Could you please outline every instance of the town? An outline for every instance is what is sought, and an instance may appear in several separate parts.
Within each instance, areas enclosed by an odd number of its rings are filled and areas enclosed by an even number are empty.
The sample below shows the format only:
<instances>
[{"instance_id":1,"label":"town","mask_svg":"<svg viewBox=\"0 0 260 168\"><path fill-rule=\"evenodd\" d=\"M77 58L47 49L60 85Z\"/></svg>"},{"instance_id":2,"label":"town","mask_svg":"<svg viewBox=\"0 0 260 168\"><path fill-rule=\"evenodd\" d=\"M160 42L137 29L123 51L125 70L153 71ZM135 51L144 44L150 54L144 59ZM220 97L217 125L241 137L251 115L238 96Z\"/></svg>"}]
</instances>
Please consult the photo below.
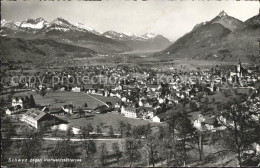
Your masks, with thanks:
<instances>
[{"instance_id":1,"label":"town","mask_svg":"<svg viewBox=\"0 0 260 168\"><path fill-rule=\"evenodd\" d=\"M102 166L121 165L156 165L172 165L176 166L191 165L195 163L191 158L199 160L199 165L207 165L212 162L210 150L218 151L221 145L222 154L230 158L235 153L240 157L225 164L245 165L250 166L259 164L259 128L260 106L260 71L259 66L253 66L243 65L240 61L234 66L216 65L210 68L197 68L196 70L188 71L170 67L164 70L152 67L148 68L122 65L114 66L83 66L41 70L32 72L27 68L11 69L7 66L2 72L3 76L1 88L2 133L8 137L4 144L6 148L15 146L22 155L26 156L28 160L33 159L33 155L29 155L29 150L37 150L22 147L28 142L28 137L35 136L47 142L43 145L41 141L35 141L39 146L49 148L49 141L63 140L66 144L66 140L81 141L86 152L86 160L83 165L94 165L98 163ZM67 145L72 148L73 153L58 157L77 157L78 147ZM222 149L228 142L238 145L231 150L231 147ZM160 146L159 141L165 141L162 145L174 142L175 146ZM174 150L178 151L186 158L178 158ZM50 154L47 148L43 155L53 155L54 149ZM100 144L101 154L96 148L96 144ZM83 81L75 80L83 77L88 80ZM11 143L12 139L18 141L15 145ZM147 153L145 157L141 157L142 152ZM136 154L132 155L131 150L135 150ZM132 147L123 144L131 143ZM236 130L240 134L233 134ZM106 140L112 140L108 144ZM130 161L126 161L127 157Z\"/></svg>"},{"instance_id":2,"label":"town","mask_svg":"<svg viewBox=\"0 0 260 168\"><path fill-rule=\"evenodd\" d=\"M136 0L132 1L61 1L1 1L0 52L0 101L1 123L1 167L40 167L44 168L73 167L260 167L260 104L259 3L255 1L155 1Z\"/></svg>"}]
</instances>

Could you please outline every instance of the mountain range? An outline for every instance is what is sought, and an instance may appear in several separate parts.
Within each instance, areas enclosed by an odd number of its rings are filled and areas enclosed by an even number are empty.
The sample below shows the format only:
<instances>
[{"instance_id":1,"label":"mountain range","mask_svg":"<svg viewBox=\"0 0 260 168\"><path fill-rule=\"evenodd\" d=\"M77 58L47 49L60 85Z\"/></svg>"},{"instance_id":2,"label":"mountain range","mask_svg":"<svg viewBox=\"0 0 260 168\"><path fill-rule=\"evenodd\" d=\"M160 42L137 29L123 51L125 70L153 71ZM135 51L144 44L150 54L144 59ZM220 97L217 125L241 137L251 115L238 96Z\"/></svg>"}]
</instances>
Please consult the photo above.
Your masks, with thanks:
<instances>
[{"instance_id":1,"label":"mountain range","mask_svg":"<svg viewBox=\"0 0 260 168\"><path fill-rule=\"evenodd\" d=\"M259 25L260 23L259 14L243 22L229 15L222 10L218 15L211 20L195 25L192 30L181 37L172 44L168 39L161 35L156 35L152 33L148 33L141 35L135 35L131 33L124 33L113 31L99 32L81 23L77 23L73 24L62 18L57 18L50 22L48 22L42 18L30 19L20 22L14 22L1 20L0 41L0 47L1 58L13 59L26 61L37 60L29 58L49 59L65 57L89 57L101 54L111 54L139 50L160 50L153 55L159 59L171 58L184 59L191 59L213 61L233 62L240 60L244 62L255 62L259 60Z\"/></svg>"},{"instance_id":2,"label":"mountain range","mask_svg":"<svg viewBox=\"0 0 260 168\"><path fill-rule=\"evenodd\" d=\"M160 56L166 55L170 57L181 59L213 60L222 61L231 61L231 62L240 60L246 62L254 62L259 60L259 15L257 15L243 22L229 15L222 10L216 17L209 21L205 22L195 25L193 29L188 33L181 37L168 47L166 49L156 53L155 56Z\"/></svg>"},{"instance_id":3,"label":"mountain range","mask_svg":"<svg viewBox=\"0 0 260 168\"><path fill-rule=\"evenodd\" d=\"M1 22L1 30L0 35L11 38L19 38L25 40L49 39L54 40L58 43L68 44L93 50L99 53L115 53L136 50L147 50L151 49L156 50L160 50L164 49L172 43L166 38L160 35L148 34L140 35L140 36L121 33L110 31L103 33L97 31L81 23L77 23L73 24L62 18L57 18L50 22L48 22L42 18L37 18L35 19L29 19L25 21L19 22L10 22L3 20Z\"/></svg>"}]
</instances>

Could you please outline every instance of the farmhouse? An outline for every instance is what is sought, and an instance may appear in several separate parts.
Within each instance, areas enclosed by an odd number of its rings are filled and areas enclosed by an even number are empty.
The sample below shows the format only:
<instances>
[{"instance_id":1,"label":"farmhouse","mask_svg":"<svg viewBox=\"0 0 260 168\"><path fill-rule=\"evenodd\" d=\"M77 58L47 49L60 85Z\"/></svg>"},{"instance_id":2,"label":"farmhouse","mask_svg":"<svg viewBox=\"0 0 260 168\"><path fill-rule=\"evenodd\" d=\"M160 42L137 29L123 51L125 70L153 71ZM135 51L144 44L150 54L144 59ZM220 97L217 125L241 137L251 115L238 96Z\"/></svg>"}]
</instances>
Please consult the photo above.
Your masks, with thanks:
<instances>
[{"instance_id":1,"label":"farmhouse","mask_svg":"<svg viewBox=\"0 0 260 168\"><path fill-rule=\"evenodd\" d=\"M66 112L67 113L68 113L72 114L73 112L73 105L71 104L67 104L69 105L64 105L62 108L62 110Z\"/></svg>"},{"instance_id":2,"label":"farmhouse","mask_svg":"<svg viewBox=\"0 0 260 168\"><path fill-rule=\"evenodd\" d=\"M55 116L60 115L64 115L68 112L66 112L61 108L57 108L59 109L51 109L48 113Z\"/></svg>"},{"instance_id":3,"label":"farmhouse","mask_svg":"<svg viewBox=\"0 0 260 168\"><path fill-rule=\"evenodd\" d=\"M80 88L78 87L73 87L72 90L72 92L80 92Z\"/></svg>"},{"instance_id":4,"label":"farmhouse","mask_svg":"<svg viewBox=\"0 0 260 168\"><path fill-rule=\"evenodd\" d=\"M159 117L158 116L154 116L151 120L153 122L158 122L159 123L161 121Z\"/></svg>"},{"instance_id":5,"label":"farmhouse","mask_svg":"<svg viewBox=\"0 0 260 168\"><path fill-rule=\"evenodd\" d=\"M13 99L12 100L12 105L13 107L20 106L22 109L23 107L23 102L21 98L17 98L17 97Z\"/></svg>"},{"instance_id":6,"label":"farmhouse","mask_svg":"<svg viewBox=\"0 0 260 168\"><path fill-rule=\"evenodd\" d=\"M105 113L111 111L111 107L110 109L107 105L103 105L96 107L93 111L93 112L98 113Z\"/></svg>"},{"instance_id":7,"label":"farmhouse","mask_svg":"<svg viewBox=\"0 0 260 168\"><path fill-rule=\"evenodd\" d=\"M22 119L20 119L24 122L37 129L39 128L41 123L47 120L51 120L53 117L49 114L39 110L35 109L31 109L22 115Z\"/></svg>"},{"instance_id":8,"label":"farmhouse","mask_svg":"<svg viewBox=\"0 0 260 168\"><path fill-rule=\"evenodd\" d=\"M14 114L15 110L14 111L14 107L9 107L11 108L8 108L5 110L7 115L11 115Z\"/></svg>"},{"instance_id":9,"label":"farmhouse","mask_svg":"<svg viewBox=\"0 0 260 168\"><path fill-rule=\"evenodd\" d=\"M136 109L133 107L126 107L122 106L121 109L121 114L122 114L126 117L133 118L137 118L137 116Z\"/></svg>"}]
</instances>

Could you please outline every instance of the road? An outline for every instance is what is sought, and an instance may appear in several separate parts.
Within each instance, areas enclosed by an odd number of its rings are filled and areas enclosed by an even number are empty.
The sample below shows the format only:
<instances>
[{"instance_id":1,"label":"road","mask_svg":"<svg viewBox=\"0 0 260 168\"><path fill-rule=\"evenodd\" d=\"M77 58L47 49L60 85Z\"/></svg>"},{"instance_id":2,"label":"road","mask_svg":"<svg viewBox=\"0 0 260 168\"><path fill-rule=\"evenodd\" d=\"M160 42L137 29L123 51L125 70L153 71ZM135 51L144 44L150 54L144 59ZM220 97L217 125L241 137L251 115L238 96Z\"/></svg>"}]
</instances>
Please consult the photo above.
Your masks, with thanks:
<instances>
[{"instance_id":1,"label":"road","mask_svg":"<svg viewBox=\"0 0 260 168\"><path fill-rule=\"evenodd\" d=\"M90 140L101 141L107 141L112 140L116 141L116 140L120 141L118 140L124 140L121 138L115 138L107 139L103 138L97 139L88 139L74 138L70 138L70 141L76 142L80 141L84 141L82 140L86 141ZM59 138L55 137L56 138L47 137L42 138L45 140L55 141L59 141L64 140L63 138ZM14 137L10 138L13 140L20 140L27 139L29 138Z\"/></svg>"},{"instance_id":2,"label":"road","mask_svg":"<svg viewBox=\"0 0 260 168\"><path fill-rule=\"evenodd\" d=\"M108 107L109 107L106 103L94 97L89 94L82 92L84 94L100 102Z\"/></svg>"}]
</instances>

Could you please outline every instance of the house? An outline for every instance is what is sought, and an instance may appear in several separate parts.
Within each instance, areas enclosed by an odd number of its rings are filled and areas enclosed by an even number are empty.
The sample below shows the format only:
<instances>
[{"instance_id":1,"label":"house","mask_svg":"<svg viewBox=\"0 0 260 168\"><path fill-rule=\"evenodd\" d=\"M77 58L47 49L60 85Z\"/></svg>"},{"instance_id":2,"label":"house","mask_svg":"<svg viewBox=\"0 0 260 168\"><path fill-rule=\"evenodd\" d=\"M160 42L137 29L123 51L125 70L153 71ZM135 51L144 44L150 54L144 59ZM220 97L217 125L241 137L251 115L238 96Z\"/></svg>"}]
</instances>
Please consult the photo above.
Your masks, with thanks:
<instances>
[{"instance_id":1,"label":"house","mask_svg":"<svg viewBox=\"0 0 260 168\"><path fill-rule=\"evenodd\" d=\"M154 116L154 108L150 107L142 107L143 111L144 111L143 114L143 119L152 119Z\"/></svg>"},{"instance_id":2,"label":"house","mask_svg":"<svg viewBox=\"0 0 260 168\"><path fill-rule=\"evenodd\" d=\"M202 122L205 122L205 118L200 114L199 114L197 119L194 120L194 124L193 124L196 129L201 130L202 130Z\"/></svg>"},{"instance_id":3,"label":"house","mask_svg":"<svg viewBox=\"0 0 260 168\"><path fill-rule=\"evenodd\" d=\"M121 109L121 114L122 114L126 117L133 118L137 118L137 114L135 108L133 107L126 107L122 106Z\"/></svg>"},{"instance_id":4,"label":"house","mask_svg":"<svg viewBox=\"0 0 260 168\"><path fill-rule=\"evenodd\" d=\"M72 92L80 92L80 87L73 87L72 90Z\"/></svg>"},{"instance_id":5,"label":"house","mask_svg":"<svg viewBox=\"0 0 260 168\"><path fill-rule=\"evenodd\" d=\"M216 125L216 120L215 118L211 118L207 116L202 116L204 115L199 114L197 119L194 120L194 124L193 125L196 129L201 131L204 130L210 130L210 131L214 130L214 126Z\"/></svg>"},{"instance_id":6,"label":"house","mask_svg":"<svg viewBox=\"0 0 260 168\"><path fill-rule=\"evenodd\" d=\"M73 112L73 105L71 104L67 105L65 105L62 107L62 111L63 110L67 113L68 113L72 114Z\"/></svg>"},{"instance_id":7,"label":"house","mask_svg":"<svg viewBox=\"0 0 260 168\"><path fill-rule=\"evenodd\" d=\"M58 115L64 115L68 112L66 112L62 109L51 109L51 111L50 109L48 113L55 116Z\"/></svg>"},{"instance_id":8,"label":"house","mask_svg":"<svg viewBox=\"0 0 260 168\"><path fill-rule=\"evenodd\" d=\"M14 108L12 107L8 108L5 110L5 111L7 115L12 115L14 112Z\"/></svg>"},{"instance_id":9,"label":"house","mask_svg":"<svg viewBox=\"0 0 260 168\"><path fill-rule=\"evenodd\" d=\"M20 114L28 110L22 109L21 109L13 107L10 107L5 110L5 111L7 115Z\"/></svg>"},{"instance_id":10,"label":"house","mask_svg":"<svg viewBox=\"0 0 260 168\"><path fill-rule=\"evenodd\" d=\"M112 107L111 109L108 105L103 105L96 107L93 111L96 113L105 113L111 111Z\"/></svg>"},{"instance_id":11,"label":"house","mask_svg":"<svg viewBox=\"0 0 260 168\"><path fill-rule=\"evenodd\" d=\"M161 122L161 120L158 116L154 116L151 120L153 122L157 122L157 123Z\"/></svg>"},{"instance_id":12,"label":"house","mask_svg":"<svg viewBox=\"0 0 260 168\"><path fill-rule=\"evenodd\" d=\"M228 126L234 127L234 121L227 119L225 116L221 115L217 118L217 119L219 123L225 127Z\"/></svg>"},{"instance_id":13,"label":"house","mask_svg":"<svg viewBox=\"0 0 260 168\"><path fill-rule=\"evenodd\" d=\"M22 119L20 119L24 122L37 129L40 127L41 123L47 120L51 120L53 117L49 114L39 110L35 109L31 109L22 115Z\"/></svg>"},{"instance_id":14,"label":"house","mask_svg":"<svg viewBox=\"0 0 260 168\"><path fill-rule=\"evenodd\" d=\"M15 97L17 98L12 99L12 105L13 107L20 106L22 109L23 107L23 102L21 98Z\"/></svg>"}]
</instances>

